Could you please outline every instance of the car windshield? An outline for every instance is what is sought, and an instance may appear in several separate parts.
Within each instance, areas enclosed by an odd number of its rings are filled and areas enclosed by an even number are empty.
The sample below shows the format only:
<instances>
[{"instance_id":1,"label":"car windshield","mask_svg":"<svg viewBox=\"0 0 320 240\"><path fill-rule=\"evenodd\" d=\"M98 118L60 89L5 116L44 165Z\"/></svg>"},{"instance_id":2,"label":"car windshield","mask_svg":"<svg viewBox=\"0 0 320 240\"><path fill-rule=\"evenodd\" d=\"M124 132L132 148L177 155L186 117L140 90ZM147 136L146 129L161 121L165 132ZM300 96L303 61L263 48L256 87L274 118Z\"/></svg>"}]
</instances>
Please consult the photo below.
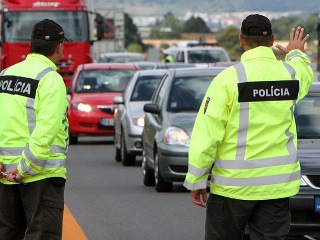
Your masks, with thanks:
<instances>
[{"instance_id":1,"label":"car windshield","mask_svg":"<svg viewBox=\"0 0 320 240\"><path fill-rule=\"evenodd\" d=\"M307 96L301 100L297 105L295 109L295 114L297 126L298 138L320 138L320 97L315 97Z\"/></svg>"},{"instance_id":2,"label":"car windshield","mask_svg":"<svg viewBox=\"0 0 320 240\"><path fill-rule=\"evenodd\" d=\"M135 71L136 70L124 70L102 69L100 70L96 69L94 70L85 70L80 72L76 88L76 92L122 92L125 88L129 80Z\"/></svg>"},{"instance_id":3,"label":"car windshield","mask_svg":"<svg viewBox=\"0 0 320 240\"><path fill-rule=\"evenodd\" d=\"M65 31L65 36L69 39L73 41L89 41L89 25L87 15L85 11L27 11L25 12L11 12L5 13L3 25L3 34L5 42L29 42L31 37L32 28L35 23L46 18L53 20L62 26Z\"/></svg>"},{"instance_id":4,"label":"car windshield","mask_svg":"<svg viewBox=\"0 0 320 240\"><path fill-rule=\"evenodd\" d=\"M143 76L139 78L138 78L134 87L131 97L130 101L150 101L155 90L163 76Z\"/></svg>"},{"instance_id":5,"label":"car windshield","mask_svg":"<svg viewBox=\"0 0 320 240\"><path fill-rule=\"evenodd\" d=\"M228 61L228 59L226 55L222 50L216 49L211 49L213 50L207 49L204 50L200 49L202 50L192 50L188 51L188 55L189 63L210 63L219 62Z\"/></svg>"},{"instance_id":6,"label":"car windshield","mask_svg":"<svg viewBox=\"0 0 320 240\"><path fill-rule=\"evenodd\" d=\"M177 77L174 82L169 98L169 102L168 111L198 111L204 96L212 80L216 76L194 76L192 77Z\"/></svg>"}]
</instances>

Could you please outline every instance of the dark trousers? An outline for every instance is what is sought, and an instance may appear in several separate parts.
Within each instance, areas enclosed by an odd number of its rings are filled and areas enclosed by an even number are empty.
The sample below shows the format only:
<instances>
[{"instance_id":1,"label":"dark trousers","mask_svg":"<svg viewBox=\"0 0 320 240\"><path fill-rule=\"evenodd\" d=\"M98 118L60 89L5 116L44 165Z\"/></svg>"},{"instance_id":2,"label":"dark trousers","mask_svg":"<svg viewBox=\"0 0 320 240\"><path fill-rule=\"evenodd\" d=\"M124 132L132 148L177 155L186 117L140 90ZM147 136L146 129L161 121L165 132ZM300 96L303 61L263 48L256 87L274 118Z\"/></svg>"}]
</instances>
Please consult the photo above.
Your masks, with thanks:
<instances>
[{"instance_id":1,"label":"dark trousers","mask_svg":"<svg viewBox=\"0 0 320 240\"><path fill-rule=\"evenodd\" d=\"M30 183L25 186L19 184L11 185L5 185L0 183L0 239L7 240L61 240L62 236L62 226L64 203L64 193L65 179L61 178L50 178Z\"/></svg>"},{"instance_id":2,"label":"dark trousers","mask_svg":"<svg viewBox=\"0 0 320 240\"><path fill-rule=\"evenodd\" d=\"M250 240L284 240L289 231L290 227L291 215L289 209L289 198L276 199L270 200L251 201L232 199L210 193L207 203L206 217L205 234L205 240L240 240L244 239L245 229L247 225L249 226Z\"/></svg>"}]
</instances>

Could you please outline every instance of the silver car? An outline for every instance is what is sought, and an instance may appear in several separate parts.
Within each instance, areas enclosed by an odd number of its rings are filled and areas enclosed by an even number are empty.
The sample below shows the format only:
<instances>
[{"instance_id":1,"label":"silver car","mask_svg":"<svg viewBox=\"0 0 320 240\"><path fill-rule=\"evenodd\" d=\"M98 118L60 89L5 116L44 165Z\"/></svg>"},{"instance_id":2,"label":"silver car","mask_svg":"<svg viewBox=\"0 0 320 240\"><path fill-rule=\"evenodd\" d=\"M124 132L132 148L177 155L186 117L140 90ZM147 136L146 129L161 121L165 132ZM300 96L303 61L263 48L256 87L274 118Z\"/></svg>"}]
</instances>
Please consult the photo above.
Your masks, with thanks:
<instances>
[{"instance_id":1,"label":"silver car","mask_svg":"<svg viewBox=\"0 0 320 240\"><path fill-rule=\"evenodd\" d=\"M202 68L171 69L167 70L169 74L164 77L154 94L150 103L144 104L145 118L145 122L142 137L143 153L142 168L144 185L148 186L155 185L156 191L161 192L171 191L173 182L180 182L184 181L187 171L188 165L188 154L189 140L195 119L206 91L215 76L225 68L219 67L210 67Z\"/></svg>"},{"instance_id":2,"label":"silver car","mask_svg":"<svg viewBox=\"0 0 320 240\"><path fill-rule=\"evenodd\" d=\"M121 161L124 166L135 165L136 155L142 155L142 145L141 138L144 122L144 113L143 108L144 104L150 101L153 94L160 81L168 71L164 69L159 70L141 70L136 72L130 80L123 94L114 98L114 102L117 106L114 115L114 120L115 134L114 138L115 148L115 160L120 162Z\"/></svg>"}]
</instances>

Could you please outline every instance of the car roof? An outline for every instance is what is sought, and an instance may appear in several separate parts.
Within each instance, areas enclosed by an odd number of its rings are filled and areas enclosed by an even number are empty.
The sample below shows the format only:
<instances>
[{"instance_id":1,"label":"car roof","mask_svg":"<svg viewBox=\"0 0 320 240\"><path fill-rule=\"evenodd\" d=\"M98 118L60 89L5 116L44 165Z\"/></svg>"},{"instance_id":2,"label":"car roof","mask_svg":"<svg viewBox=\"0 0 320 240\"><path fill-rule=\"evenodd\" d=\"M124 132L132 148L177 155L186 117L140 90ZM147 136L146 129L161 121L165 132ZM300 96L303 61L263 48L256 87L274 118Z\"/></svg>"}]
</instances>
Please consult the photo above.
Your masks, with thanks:
<instances>
[{"instance_id":1,"label":"car roof","mask_svg":"<svg viewBox=\"0 0 320 240\"><path fill-rule=\"evenodd\" d=\"M309 95L314 94L318 94L319 96L320 92L320 82L313 82L310 88L308 93Z\"/></svg>"},{"instance_id":2,"label":"car roof","mask_svg":"<svg viewBox=\"0 0 320 240\"><path fill-rule=\"evenodd\" d=\"M169 71L166 69L149 69L147 70L141 70L137 71L137 74L139 74L139 76L147 76L154 75L152 76L157 75L163 75Z\"/></svg>"},{"instance_id":3,"label":"car roof","mask_svg":"<svg viewBox=\"0 0 320 240\"><path fill-rule=\"evenodd\" d=\"M102 53L99 55L104 57L105 56L145 56L141 53L125 52L109 52L107 53Z\"/></svg>"},{"instance_id":4,"label":"car roof","mask_svg":"<svg viewBox=\"0 0 320 240\"><path fill-rule=\"evenodd\" d=\"M195 64L187 63L177 62L173 62L171 63L158 63L157 66L158 69L164 69L177 68L196 67L196 65Z\"/></svg>"},{"instance_id":5,"label":"car roof","mask_svg":"<svg viewBox=\"0 0 320 240\"><path fill-rule=\"evenodd\" d=\"M136 65L132 63L85 63L87 64L82 64L78 66L83 70L100 69L118 69L135 70L139 70L139 67Z\"/></svg>"},{"instance_id":6,"label":"car roof","mask_svg":"<svg viewBox=\"0 0 320 240\"><path fill-rule=\"evenodd\" d=\"M183 68L169 69L170 73L175 74L176 77L191 76L204 75L213 74L215 75L227 68L224 67L197 67L193 68Z\"/></svg>"},{"instance_id":7,"label":"car roof","mask_svg":"<svg viewBox=\"0 0 320 240\"><path fill-rule=\"evenodd\" d=\"M166 50L173 51L180 50L178 51L184 50L188 51L189 50L195 50L210 49L214 49L226 51L225 50L223 47L215 46L189 46L185 47L171 47Z\"/></svg>"},{"instance_id":8,"label":"car roof","mask_svg":"<svg viewBox=\"0 0 320 240\"><path fill-rule=\"evenodd\" d=\"M155 69L156 65L157 67L157 62L145 61L131 61L128 63L131 63L136 65L142 69L143 69L143 67L151 66L152 67L148 69Z\"/></svg>"}]
</instances>

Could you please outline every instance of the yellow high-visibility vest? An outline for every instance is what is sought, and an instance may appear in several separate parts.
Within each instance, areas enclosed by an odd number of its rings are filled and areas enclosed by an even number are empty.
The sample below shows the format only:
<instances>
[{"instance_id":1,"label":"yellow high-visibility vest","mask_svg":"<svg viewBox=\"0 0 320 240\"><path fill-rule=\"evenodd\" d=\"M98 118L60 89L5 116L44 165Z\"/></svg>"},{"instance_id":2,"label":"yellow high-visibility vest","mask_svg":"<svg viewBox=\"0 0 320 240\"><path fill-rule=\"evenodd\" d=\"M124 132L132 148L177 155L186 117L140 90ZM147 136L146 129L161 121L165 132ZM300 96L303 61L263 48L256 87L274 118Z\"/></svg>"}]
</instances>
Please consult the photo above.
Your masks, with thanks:
<instances>
[{"instance_id":1,"label":"yellow high-visibility vest","mask_svg":"<svg viewBox=\"0 0 320 240\"><path fill-rule=\"evenodd\" d=\"M29 54L25 60L6 69L0 73L0 110L1 114L0 121L0 163L4 164L7 172L16 167L23 178L23 182L31 182L51 177L61 177L66 178L66 156L68 145L68 121L66 116L68 104L66 93L66 88L62 78L56 71L57 68L53 62L43 55L37 54ZM0 181L5 184L13 184L2 178Z\"/></svg>"},{"instance_id":2,"label":"yellow high-visibility vest","mask_svg":"<svg viewBox=\"0 0 320 240\"><path fill-rule=\"evenodd\" d=\"M174 62L174 58L170 55L167 55L162 61L163 63L167 63L165 62L169 63L173 63Z\"/></svg>"},{"instance_id":3,"label":"yellow high-visibility vest","mask_svg":"<svg viewBox=\"0 0 320 240\"><path fill-rule=\"evenodd\" d=\"M304 53L298 50L292 51L286 55L285 61L277 61L272 49L267 47L258 47L245 52L241 58L241 63L226 69L213 80L204 98L196 119L192 133L189 150L189 161L188 172L183 186L190 190L205 189L209 173L211 172L210 191L212 193L231 198L246 200L259 200L281 198L295 195L299 190L301 174L297 153L297 139L296 126L293 113L296 103L306 95L314 78L310 61Z\"/></svg>"}]
</instances>

